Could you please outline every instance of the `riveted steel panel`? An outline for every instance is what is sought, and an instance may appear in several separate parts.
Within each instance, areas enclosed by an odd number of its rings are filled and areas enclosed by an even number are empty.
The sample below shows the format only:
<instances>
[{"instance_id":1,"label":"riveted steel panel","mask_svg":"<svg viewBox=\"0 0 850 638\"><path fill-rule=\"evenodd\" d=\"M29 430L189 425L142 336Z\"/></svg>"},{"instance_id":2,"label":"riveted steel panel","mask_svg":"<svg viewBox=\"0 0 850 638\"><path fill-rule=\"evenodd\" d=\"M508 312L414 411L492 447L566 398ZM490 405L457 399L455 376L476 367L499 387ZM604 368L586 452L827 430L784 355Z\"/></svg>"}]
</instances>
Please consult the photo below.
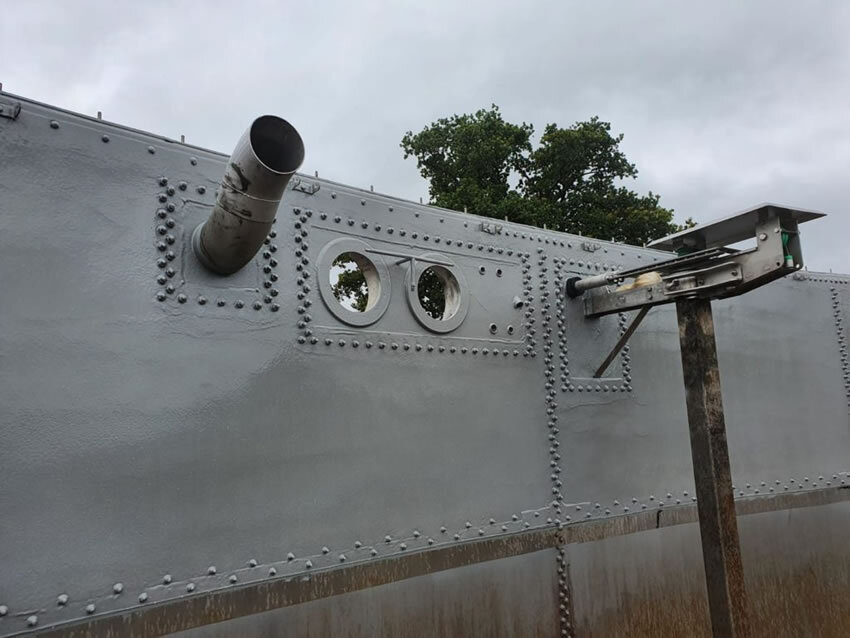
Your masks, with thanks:
<instances>
[{"instance_id":1,"label":"riveted steel panel","mask_svg":"<svg viewBox=\"0 0 850 638\"><path fill-rule=\"evenodd\" d=\"M667 254L555 233L415 204L308 176L293 177L266 243L251 264L229 278L212 275L197 262L191 248L191 232L209 215L226 156L13 97L22 106L15 119L0 118L0 268L5 282L0 331L0 635L124 619L179 603L200 604L231 591L243 597L265 586L312 582L276 606L298 606L221 626L263 633L291 624L315 632L362 622L363 631L393 633L431 601L440 614L421 629L526 634L549 627L573 636L570 605L599 585L572 577L564 565L574 548L551 549L561 526L567 544L620 533L678 547L691 540L663 530L638 533L672 507L673 517L692 516L692 477L675 317L668 306L652 310L601 380L590 378L632 315L583 319L580 301L565 298L566 277L650 264ZM831 494L846 480L848 440L847 276L801 273L743 297L714 304L736 496L791 508L776 493ZM360 322L344 322L321 291L329 270L321 251L341 239L362 246L384 279L377 313ZM412 282L430 258L456 272L465 313L450 324L435 324L417 316ZM338 594L347 574L401 556L388 581L373 592ZM493 619L472 611L477 600L485 610L509 598L518 602ZM454 551L459 564L503 558L491 564L445 571ZM504 548L497 557L467 546L478 539ZM605 582L609 612L620 590L619 577ZM824 515L818 524L840 526L844 518ZM615 557L619 541L597 541ZM812 536L813 547L829 547L825 536ZM247 606L243 613L259 613L275 606ZM410 564L419 565L416 580L404 575ZM438 551L441 569L425 568ZM781 543L798 533L783 526Z\"/></svg>"}]
</instances>

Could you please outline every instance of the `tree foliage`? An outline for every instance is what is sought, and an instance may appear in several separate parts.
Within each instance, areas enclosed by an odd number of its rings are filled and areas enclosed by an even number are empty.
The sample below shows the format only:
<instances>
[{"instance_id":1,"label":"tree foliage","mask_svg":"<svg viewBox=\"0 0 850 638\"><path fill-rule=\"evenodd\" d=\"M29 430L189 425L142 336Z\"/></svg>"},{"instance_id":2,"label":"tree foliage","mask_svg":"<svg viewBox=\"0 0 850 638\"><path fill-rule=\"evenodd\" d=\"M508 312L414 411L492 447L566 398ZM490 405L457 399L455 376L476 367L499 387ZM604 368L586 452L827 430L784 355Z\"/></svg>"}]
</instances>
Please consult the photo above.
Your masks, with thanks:
<instances>
[{"instance_id":1,"label":"tree foliage","mask_svg":"<svg viewBox=\"0 0 850 638\"><path fill-rule=\"evenodd\" d=\"M496 105L473 113L442 118L416 133L408 131L400 141L405 158L415 157L421 174L428 180L431 204L547 228L640 245L680 229L673 221L673 211L660 205L659 196L650 192L642 196L623 185L624 180L636 178L638 172L619 147L624 135L612 135L610 124L595 117L562 129L555 123L546 125L537 147L532 145L533 127L525 122L518 125L505 121Z\"/></svg>"},{"instance_id":2,"label":"tree foliage","mask_svg":"<svg viewBox=\"0 0 850 638\"><path fill-rule=\"evenodd\" d=\"M439 119L416 133L409 131L400 140L405 159L415 157L421 174L429 183L430 203L447 208L567 232L639 245L693 225L689 218L680 226L673 222L673 211L660 205L660 196L651 192L639 194L624 184L638 175L638 170L619 147L624 135L611 133L611 124L594 116L563 129L554 123L546 125L536 147L532 142L534 127L528 123L514 124L504 120L498 106L493 105L488 109ZM341 271L333 292L355 310L364 310L368 300L368 291L362 273L354 266ZM445 298L440 279L427 269L419 280L419 299L431 317L441 318L445 307Z\"/></svg>"}]
</instances>

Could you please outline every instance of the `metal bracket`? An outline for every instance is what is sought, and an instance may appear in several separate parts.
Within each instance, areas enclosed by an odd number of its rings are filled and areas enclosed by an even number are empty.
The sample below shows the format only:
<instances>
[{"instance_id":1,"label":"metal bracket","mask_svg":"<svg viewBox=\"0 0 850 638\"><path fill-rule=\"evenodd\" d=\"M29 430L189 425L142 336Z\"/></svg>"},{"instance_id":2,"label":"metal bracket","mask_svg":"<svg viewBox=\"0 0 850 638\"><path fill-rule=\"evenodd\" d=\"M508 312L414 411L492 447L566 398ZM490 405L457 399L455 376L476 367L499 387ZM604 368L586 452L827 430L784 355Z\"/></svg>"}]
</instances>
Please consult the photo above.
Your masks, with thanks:
<instances>
[{"instance_id":1,"label":"metal bracket","mask_svg":"<svg viewBox=\"0 0 850 638\"><path fill-rule=\"evenodd\" d=\"M585 316L597 317L616 312L673 302L681 298L720 299L742 294L800 269L803 263L797 224L822 216L822 214L768 204L743 212L725 219L693 228L654 243L681 251L687 254L637 268L567 280L566 294L573 298L590 291L585 297ZM755 239L755 246L744 251L725 246L725 242L736 243L748 239ZM628 279L635 279L632 284L612 288Z\"/></svg>"},{"instance_id":2,"label":"metal bracket","mask_svg":"<svg viewBox=\"0 0 850 638\"><path fill-rule=\"evenodd\" d=\"M411 270L415 269L416 260L423 262L443 266L451 269L455 265L449 262L422 256L417 256L404 253L374 249L369 249L365 252L386 256L399 258L394 265L400 265L409 261ZM411 290L415 290L416 283L411 280Z\"/></svg>"},{"instance_id":3,"label":"metal bracket","mask_svg":"<svg viewBox=\"0 0 850 638\"><path fill-rule=\"evenodd\" d=\"M480 225L480 231L490 234L501 234L503 230L503 225L498 223L482 221Z\"/></svg>"},{"instance_id":4,"label":"metal bracket","mask_svg":"<svg viewBox=\"0 0 850 638\"><path fill-rule=\"evenodd\" d=\"M320 184L317 183L307 182L298 177L294 177L292 180L292 190L296 190L304 193L308 195L312 195L320 190Z\"/></svg>"},{"instance_id":5,"label":"metal bracket","mask_svg":"<svg viewBox=\"0 0 850 638\"><path fill-rule=\"evenodd\" d=\"M651 306L643 306L640 310L638 314L617 342L611 351L593 375L593 378L601 378L604 373L621 350L650 310Z\"/></svg>"},{"instance_id":6,"label":"metal bracket","mask_svg":"<svg viewBox=\"0 0 850 638\"><path fill-rule=\"evenodd\" d=\"M20 102L16 102L0 97L0 117L6 118L12 120L16 120L21 110L21 106Z\"/></svg>"}]
</instances>

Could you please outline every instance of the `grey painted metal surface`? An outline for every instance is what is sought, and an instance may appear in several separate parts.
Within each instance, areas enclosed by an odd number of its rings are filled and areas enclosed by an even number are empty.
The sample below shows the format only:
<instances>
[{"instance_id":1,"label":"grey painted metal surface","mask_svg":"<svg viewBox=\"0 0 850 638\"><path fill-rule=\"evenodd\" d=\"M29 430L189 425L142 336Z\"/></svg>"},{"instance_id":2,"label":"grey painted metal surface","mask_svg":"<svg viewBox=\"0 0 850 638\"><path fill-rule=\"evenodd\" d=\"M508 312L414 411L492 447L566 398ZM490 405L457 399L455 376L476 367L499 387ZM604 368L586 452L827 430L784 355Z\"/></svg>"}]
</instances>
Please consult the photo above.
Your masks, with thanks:
<instances>
[{"instance_id":1,"label":"grey painted metal surface","mask_svg":"<svg viewBox=\"0 0 850 638\"><path fill-rule=\"evenodd\" d=\"M693 488L675 318L672 308L654 308L601 380L590 378L627 323L627 315L584 320L582 305L564 298L565 279L664 260L666 253L569 236L424 206L302 175L292 178L264 248L248 266L226 279L206 271L191 251L191 232L210 215L227 156L2 94L3 104L21 104L15 118L0 117L0 270L4 280L0 329L0 635L11 635L240 585L254 573L301 576L317 569L344 570L349 564L532 530L669 507L692 499ZM801 272L742 298L714 303L735 494L756 498L783 491L831 489L846 480L850 439L847 331L850 277ZM304 607L231 621L261 634L278 622L315 622L338 628L343 613L353 634L371 635L370 604L416 618L414 598L430 601L447 624L423 627L483 627L457 624L469 608L454 603L461 584L492 577L497 598L513 590L503 573L516 570L527 584L542 568L552 596L527 596L503 620L506 624L554 618L572 636L571 605L588 633L605 620L588 611L591 596L623 601L629 587L618 575L599 580L551 579L559 552L547 551L452 571ZM367 321L333 305L324 285L333 249L362 241L381 278L378 310ZM454 265L463 312L452 315L456 325L433 324L410 293L410 269L428 267L423 257ZM668 544L668 532L656 529L605 546L610 562ZM844 505L794 512L798 528L846 526ZM810 538L819 555L842 550L827 530ZM651 578L672 578L668 562L655 561ZM832 567L835 578L847 577L846 562ZM803 532L783 528L783 544ZM698 561L687 573L701 580ZM779 592L772 605L788 603Z\"/></svg>"}]
</instances>

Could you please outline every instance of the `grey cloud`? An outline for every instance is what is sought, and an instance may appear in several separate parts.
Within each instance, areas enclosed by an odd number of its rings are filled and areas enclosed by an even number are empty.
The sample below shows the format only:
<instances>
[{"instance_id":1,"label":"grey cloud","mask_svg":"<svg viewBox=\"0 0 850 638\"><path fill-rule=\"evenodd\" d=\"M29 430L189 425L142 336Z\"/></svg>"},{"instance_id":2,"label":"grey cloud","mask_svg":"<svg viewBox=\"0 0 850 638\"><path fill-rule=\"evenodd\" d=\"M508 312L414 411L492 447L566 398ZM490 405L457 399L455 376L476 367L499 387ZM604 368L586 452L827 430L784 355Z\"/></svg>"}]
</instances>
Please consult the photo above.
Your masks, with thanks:
<instances>
[{"instance_id":1,"label":"grey cloud","mask_svg":"<svg viewBox=\"0 0 850 638\"><path fill-rule=\"evenodd\" d=\"M626 136L622 145L641 171L636 188L656 191L680 216L705 221L768 199L825 211L832 216L805 228L805 253L811 268L850 271L850 220L844 210L847 169L850 164L850 43L850 8L843 3L780 1L740 3L620 2L417 2L308 3L240 2L28 2L6 7L0 29L0 79L8 90L89 114L101 109L108 119L228 152L250 117L261 112L278 112L300 127L309 149L305 169L341 181L416 200L428 192L412 161L404 161L398 144L403 133L440 117L498 103L509 120L532 122L539 130L551 120L563 125L598 114Z\"/></svg>"}]
</instances>

